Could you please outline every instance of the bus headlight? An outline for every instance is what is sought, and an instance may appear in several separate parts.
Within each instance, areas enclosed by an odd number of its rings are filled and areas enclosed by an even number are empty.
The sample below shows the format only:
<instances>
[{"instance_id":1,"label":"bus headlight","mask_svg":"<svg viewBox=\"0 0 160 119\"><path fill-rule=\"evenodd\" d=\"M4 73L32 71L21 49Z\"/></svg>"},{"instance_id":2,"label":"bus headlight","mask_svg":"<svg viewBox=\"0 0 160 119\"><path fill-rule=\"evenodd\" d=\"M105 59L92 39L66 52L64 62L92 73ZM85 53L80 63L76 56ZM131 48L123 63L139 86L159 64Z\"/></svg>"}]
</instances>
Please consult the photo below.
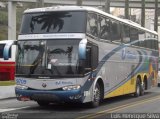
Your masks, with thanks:
<instances>
[{"instance_id":1,"label":"bus headlight","mask_svg":"<svg viewBox=\"0 0 160 119\"><path fill-rule=\"evenodd\" d=\"M80 89L81 86L79 85L74 85L70 86L66 86L62 88L62 89L66 91L69 90L76 90Z\"/></svg>"},{"instance_id":2,"label":"bus headlight","mask_svg":"<svg viewBox=\"0 0 160 119\"><path fill-rule=\"evenodd\" d=\"M16 85L16 87L17 89L26 90L28 89L28 87L23 85Z\"/></svg>"}]
</instances>

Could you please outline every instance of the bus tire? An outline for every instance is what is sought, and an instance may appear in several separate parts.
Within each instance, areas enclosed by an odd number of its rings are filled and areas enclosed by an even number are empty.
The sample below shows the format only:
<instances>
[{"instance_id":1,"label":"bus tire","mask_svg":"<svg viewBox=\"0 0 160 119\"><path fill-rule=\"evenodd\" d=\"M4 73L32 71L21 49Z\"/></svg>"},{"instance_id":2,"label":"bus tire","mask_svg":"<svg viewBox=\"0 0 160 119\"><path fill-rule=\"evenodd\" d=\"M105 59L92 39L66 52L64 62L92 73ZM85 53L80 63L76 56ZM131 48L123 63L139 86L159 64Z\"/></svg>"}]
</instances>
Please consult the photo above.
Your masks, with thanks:
<instances>
[{"instance_id":1,"label":"bus tire","mask_svg":"<svg viewBox=\"0 0 160 119\"><path fill-rule=\"evenodd\" d=\"M48 106L49 104L49 102L43 101L37 101L38 105L43 107L44 106Z\"/></svg>"},{"instance_id":2,"label":"bus tire","mask_svg":"<svg viewBox=\"0 0 160 119\"><path fill-rule=\"evenodd\" d=\"M139 79L137 79L136 84L136 89L134 95L135 97L139 97L141 92L140 89L141 91L141 84Z\"/></svg>"},{"instance_id":3,"label":"bus tire","mask_svg":"<svg viewBox=\"0 0 160 119\"><path fill-rule=\"evenodd\" d=\"M101 99L101 97L102 93L100 88L99 83L96 83L93 94L93 101L90 102L90 106L93 108L98 107L100 103Z\"/></svg>"},{"instance_id":4,"label":"bus tire","mask_svg":"<svg viewBox=\"0 0 160 119\"><path fill-rule=\"evenodd\" d=\"M140 84L140 94L141 96L144 95L145 91L145 82L144 82Z\"/></svg>"}]
</instances>

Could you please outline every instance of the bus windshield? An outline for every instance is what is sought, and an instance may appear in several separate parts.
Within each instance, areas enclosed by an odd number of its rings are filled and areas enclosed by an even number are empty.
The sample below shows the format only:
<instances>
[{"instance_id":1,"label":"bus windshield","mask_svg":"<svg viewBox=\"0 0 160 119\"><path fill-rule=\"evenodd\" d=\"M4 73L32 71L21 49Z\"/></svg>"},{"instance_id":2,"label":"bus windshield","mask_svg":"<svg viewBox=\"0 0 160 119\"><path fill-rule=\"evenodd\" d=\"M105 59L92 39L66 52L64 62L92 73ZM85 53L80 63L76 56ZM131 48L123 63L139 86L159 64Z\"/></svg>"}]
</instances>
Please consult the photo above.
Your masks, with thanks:
<instances>
[{"instance_id":1,"label":"bus windshield","mask_svg":"<svg viewBox=\"0 0 160 119\"><path fill-rule=\"evenodd\" d=\"M30 41L18 41L18 46L17 65L17 74L28 75L51 76L49 77L56 76L76 76L82 73L77 69L79 69L78 50L78 48L79 40L34 40Z\"/></svg>"},{"instance_id":2,"label":"bus windshield","mask_svg":"<svg viewBox=\"0 0 160 119\"><path fill-rule=\"evenodd\" d=\"M35 34L52 33L84 33L85 31L85 14L86 14L85 12L75 11L74 12L68 11L58 11L54 12L50 12L34 13L27 13L23 15L22 24L20 32L20 34Z\"/></svg>"}]
</instances>

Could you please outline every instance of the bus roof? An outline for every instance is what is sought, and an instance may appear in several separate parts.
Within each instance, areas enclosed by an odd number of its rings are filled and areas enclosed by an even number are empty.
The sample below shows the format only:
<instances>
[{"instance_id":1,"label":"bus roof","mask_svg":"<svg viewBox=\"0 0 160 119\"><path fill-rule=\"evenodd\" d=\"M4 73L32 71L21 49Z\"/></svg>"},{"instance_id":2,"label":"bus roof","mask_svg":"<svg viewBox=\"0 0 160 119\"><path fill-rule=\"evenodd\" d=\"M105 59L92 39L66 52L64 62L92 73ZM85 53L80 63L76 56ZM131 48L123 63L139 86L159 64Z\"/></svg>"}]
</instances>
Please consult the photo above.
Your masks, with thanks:
<instances>
[{"instance_id":1,"label":"bus roof","mask_svg":"<svg viewBox=\"0 0 160 119\"><path fill-rule=\"evenodd\" d=\"M31 13L40 12L44 12L59 11L90 11L98 13L113 19L117 20L121 22L129 25L140 29L143 30L147 31L148 32L152 33L156 35L157 35L159 34L155 31L150 30L143 27L141 27L141 25L130 20L124 19L122 19L107 13L99 9L93 7L83 6L55 6L51 7L37 8L32 9L28 9L23 12L26 13Z\"/></svg>"}]
</instances>

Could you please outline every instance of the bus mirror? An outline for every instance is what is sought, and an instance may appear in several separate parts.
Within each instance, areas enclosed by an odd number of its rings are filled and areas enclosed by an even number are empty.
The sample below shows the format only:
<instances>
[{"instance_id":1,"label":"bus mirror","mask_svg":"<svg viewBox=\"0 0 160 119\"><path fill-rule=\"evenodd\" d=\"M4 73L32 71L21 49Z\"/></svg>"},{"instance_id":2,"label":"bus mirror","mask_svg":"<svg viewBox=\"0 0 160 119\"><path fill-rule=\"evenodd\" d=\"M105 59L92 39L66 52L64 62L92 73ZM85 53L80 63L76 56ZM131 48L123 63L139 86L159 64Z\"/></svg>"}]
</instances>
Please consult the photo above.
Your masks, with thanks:
<instances>
[{"instance_id":1,"label":"bus mirror","mask_svg":"<svg viewBox=\"0 0 160 119\"><path fill-rule=\"evenodd\" d=\"M10 42L6 44L4 48L3 55L4 60L8 60L10 56L10 53L11 47L13 44L13 42Z\"/></svg>"}]
</instances>

